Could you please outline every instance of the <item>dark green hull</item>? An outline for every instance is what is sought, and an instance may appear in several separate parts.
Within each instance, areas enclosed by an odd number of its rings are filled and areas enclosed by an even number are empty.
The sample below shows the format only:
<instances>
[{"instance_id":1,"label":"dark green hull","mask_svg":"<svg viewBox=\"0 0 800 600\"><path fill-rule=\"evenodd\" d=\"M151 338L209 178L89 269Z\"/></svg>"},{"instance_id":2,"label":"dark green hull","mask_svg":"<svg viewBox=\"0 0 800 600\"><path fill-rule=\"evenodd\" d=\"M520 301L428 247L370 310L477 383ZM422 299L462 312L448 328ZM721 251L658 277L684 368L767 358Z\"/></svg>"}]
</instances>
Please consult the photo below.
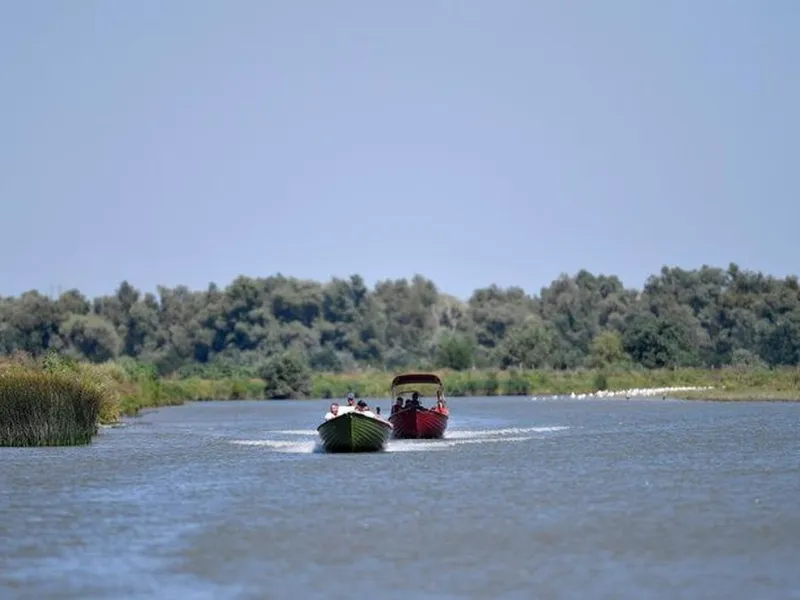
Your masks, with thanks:
<instances>
[{"instance_id":1,"label":"dark green hull","mask_svg":"<svg viewBox=\"0 0 800 600\"><path fill-rule=\"evenodd\" d=\"M323 444L324 449L328 452L375 452L385 449L392 427L388 422L355 412L347 412L323 423L317 429Z\"/></svg>"}]
</instances>

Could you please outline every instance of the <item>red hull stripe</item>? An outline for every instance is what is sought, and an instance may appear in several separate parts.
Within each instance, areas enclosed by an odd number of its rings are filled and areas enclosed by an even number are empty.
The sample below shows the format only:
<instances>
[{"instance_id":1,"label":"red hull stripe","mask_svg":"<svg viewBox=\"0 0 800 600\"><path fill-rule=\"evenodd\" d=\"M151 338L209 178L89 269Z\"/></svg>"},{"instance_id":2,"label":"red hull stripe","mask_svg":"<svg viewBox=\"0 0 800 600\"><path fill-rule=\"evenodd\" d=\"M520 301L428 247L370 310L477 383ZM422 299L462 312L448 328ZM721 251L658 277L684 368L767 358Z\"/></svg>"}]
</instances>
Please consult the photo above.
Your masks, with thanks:
<instances>
[{"instance_id":1,"label":"red hull stripe","mask_svg":"<svg viewBox=\"0 0 800 600\"><path fill-rule=\"evenodd\" d=\"M423 409L407 409L395 413L389 417L389 421L393 424L393 436L396 438L441 438L445 432L448 422L448 416L440 413Z\"/></svg>"}]
</instances>

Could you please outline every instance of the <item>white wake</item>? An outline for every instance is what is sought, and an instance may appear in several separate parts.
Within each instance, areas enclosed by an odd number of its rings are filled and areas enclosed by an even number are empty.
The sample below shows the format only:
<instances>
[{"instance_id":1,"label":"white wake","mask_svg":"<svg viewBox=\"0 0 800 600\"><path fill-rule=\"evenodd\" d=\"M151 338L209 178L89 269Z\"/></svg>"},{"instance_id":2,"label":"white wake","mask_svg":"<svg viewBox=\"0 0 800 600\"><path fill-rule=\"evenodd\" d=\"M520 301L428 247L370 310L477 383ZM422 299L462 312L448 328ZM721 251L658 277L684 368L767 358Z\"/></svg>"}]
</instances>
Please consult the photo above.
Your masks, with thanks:
<instances>
[{"instance_id":1,"label":"white wake","mask_svg":"<svg viewBox=\"0 0 800 600\"><path fill-rule=\"evenodd\" d=\"M569 429L567 426L542 426L538 427L516 427L492 429L464 430L447 430L443 439L433 440L398 440L390 439L385 450L390 453L397 452L418 452L443 451L471 444L482 444L511 443L529 441L546 434L553 433ZM308 436L317 436L317 430L301 430L274 430L267 433L302 438L291 440L259 439L253 440L230 440L232 444L265 448L274 452L297 454L324 453L319 439L308 440Z\"/></svg>"}]
</instances>

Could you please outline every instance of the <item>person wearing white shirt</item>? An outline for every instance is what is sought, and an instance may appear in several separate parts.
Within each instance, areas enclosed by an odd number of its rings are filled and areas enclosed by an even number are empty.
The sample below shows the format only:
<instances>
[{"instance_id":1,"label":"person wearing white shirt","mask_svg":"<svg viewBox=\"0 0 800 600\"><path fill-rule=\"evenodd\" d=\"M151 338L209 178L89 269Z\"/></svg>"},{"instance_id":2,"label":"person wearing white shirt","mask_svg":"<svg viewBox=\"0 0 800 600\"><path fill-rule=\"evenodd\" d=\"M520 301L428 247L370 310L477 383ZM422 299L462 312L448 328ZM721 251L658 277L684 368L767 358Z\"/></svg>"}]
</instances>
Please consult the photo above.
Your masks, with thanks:
<instances>
[{"instance_id":1,"label":"person wearing white shirt","mask_svg":"<svg viewBox=\"0 0 800 600\"><path fill-rule=\"evenodd\" d=\"M339 407L338 403L333 402L330 406L330 409L328 413L324 417L326 421L338 416L339 412Z\"/></svg>"}]
</instances>

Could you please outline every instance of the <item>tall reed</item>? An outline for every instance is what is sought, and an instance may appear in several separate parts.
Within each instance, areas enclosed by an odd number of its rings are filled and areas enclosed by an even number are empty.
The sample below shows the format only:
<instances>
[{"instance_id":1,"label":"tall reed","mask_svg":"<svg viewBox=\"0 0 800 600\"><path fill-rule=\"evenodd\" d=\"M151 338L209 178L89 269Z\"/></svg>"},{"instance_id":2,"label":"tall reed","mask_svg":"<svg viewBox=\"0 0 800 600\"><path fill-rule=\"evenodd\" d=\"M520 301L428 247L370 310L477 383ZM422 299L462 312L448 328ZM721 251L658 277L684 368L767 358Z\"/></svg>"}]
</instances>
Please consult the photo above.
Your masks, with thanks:
<instances>
[{"instance_id":1,"label":"tall reed","mask_svg":"<svg viewBox=\"0 0 800 600\"><path fill-rule=\"evenodd\" d=\"M57 446L89 444L98 430L98 422L101 410L107 401L107 392L88 378L65 372L47 372L21 368L0 371L0 446Z\"/></svg>"}]
</instances>

